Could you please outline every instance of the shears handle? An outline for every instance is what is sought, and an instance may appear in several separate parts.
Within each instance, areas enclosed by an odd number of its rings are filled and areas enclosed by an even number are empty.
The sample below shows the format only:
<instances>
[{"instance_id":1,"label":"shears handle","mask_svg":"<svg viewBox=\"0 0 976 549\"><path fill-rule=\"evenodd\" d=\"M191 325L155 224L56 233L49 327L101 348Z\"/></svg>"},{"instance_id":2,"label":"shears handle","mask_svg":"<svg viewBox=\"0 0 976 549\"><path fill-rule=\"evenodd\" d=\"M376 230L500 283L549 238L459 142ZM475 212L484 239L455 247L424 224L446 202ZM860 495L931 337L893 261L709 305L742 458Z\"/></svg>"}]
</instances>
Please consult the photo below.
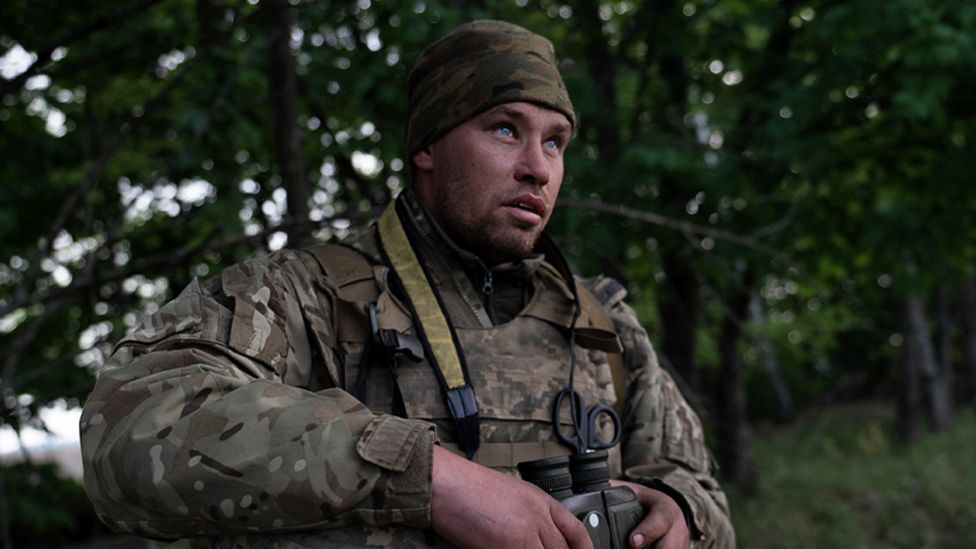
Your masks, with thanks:
<instances>
[{"instance_id":1,"label":"shears handle","mask_svg":"<svg viewBox=\"0 0 976 549\"><path fill-rule=\"evenodd\" d=\"M603 405L596 405L587 410L580 394L574 390L563 389L557 394L553 404L553 422L557 437L561 442L575 449L577 453L584 453L588 450L601 450L610 448L618 443L622 432L620 417L613 409ZM569 395L571 399L571 413L576 431L569 435L564 432L560 419L560 414L564 398ZM605 442L599 438L597 430L597 422L600 415L608 415L613 425L611 441Z\"/></svg>"},{"instance_id":2,"label":"shears handle","mask_svg":"<svg viewBox=\"0 0 976 549\"><path fill-rule=\"evenodd\" d=\"M588 435L588 449L601 450L609 449L617 444L621 438L622 430L621 421L619 415L611 408L604 405L597 404L592 407L587 415L589 428ZM598 417L602 414L608 416L612 423L612 435L610 440L606 442L602 441L598 435L597 425Z\"/></svg>"},{"instance_id":3,"label":"shears handle","mask_svg":"<svg viewBox=\"0 0 976 549\"><path fill-rule=\"evenodd\" d=\"M585 442L586 438L582 433L588 428L585 424L584 411L582 399L578 392L574 391L571 392L567 389L562 389L557 394L553 403L552 417L553 425L557 438L564 444L574 449L577 453L581 453L585 452ZM571 420L578 430L569 435L564 434L561 418L561 413L563 401L568 394L572 401L571 406Z\"/></svg>"}]
</instances>

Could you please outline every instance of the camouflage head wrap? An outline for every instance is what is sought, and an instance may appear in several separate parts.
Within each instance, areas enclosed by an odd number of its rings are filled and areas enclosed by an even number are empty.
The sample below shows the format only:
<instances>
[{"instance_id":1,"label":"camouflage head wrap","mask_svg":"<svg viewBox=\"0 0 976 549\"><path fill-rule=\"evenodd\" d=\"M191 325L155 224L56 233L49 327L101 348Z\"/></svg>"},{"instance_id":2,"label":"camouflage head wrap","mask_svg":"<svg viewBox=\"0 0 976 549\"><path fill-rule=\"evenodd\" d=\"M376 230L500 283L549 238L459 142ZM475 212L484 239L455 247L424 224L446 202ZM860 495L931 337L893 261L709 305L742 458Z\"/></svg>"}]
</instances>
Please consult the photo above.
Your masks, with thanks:
<instances>
[{"instance_id":1,"label":"camouflage head wrap","mask_svg":"<svg viewBox=\"0 0 976 549\"><path fill-rule=\"evenodd\" d=\"M463 25L422 52L408 78L409 114L407 133L408 154L412 155L463 122L495 106L508 102L525 101L541 105L563 113L575 127L576 120L570 98L557 67L553 46L546 38L515 25L501 21L481 20Z\"/></svg>"}]
</instances>

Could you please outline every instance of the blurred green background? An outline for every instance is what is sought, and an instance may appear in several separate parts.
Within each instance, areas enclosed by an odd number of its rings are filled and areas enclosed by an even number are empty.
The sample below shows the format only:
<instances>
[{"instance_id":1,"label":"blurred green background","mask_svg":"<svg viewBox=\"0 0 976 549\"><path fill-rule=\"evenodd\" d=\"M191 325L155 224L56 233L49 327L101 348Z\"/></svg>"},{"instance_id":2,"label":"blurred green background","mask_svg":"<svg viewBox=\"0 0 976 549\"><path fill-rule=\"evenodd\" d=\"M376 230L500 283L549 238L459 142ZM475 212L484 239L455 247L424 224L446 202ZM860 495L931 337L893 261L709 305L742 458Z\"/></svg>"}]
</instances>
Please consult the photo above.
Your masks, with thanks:
<instances>
[{"instance_id":1,"label":"blurred green background","mask_svg":"<svg viewBox=\"0 0 976 549\"><path fill-rule=\"evenodd\" d=\"M65 2L6 0L0 6L0 544L6 547L150 547L154 543L112 536L98 523L77 482L50 461L76 463L76 413L116 340L195 277L207 277L243 257L335 237L376 213L410 178L403 147L406 74L420 49L466 20L489 17L518 23L552 39L581 122L567 155L567 176L551 228L582 275L605 272L624 283L662 358L704 420L730 496L741 547L976 547L976 289L976 3L966 0L637 0L629 1L469 0L392 2L387 0L141 0ZM68 433L65 443L31 444L45 429Z\"/></svg>"}]
</instances>

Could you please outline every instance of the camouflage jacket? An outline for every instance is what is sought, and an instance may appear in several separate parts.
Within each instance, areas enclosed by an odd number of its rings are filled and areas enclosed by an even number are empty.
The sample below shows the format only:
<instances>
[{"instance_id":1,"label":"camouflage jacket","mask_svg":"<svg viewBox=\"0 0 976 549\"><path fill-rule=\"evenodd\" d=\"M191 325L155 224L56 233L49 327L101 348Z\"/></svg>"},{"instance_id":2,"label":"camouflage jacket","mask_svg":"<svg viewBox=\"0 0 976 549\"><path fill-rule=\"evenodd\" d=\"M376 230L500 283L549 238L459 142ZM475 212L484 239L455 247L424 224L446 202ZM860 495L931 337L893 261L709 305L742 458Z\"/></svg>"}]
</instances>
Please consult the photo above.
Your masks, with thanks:
<instances>
[{"instance_id":1,"label":"camouflage jacket","mask_svg":"<svg viewBox=\"0 0 976 549\"><path fill-rule=\"evenodd\" d=\"M373 226L349 242L375 263L370 282L324 271L310 252L287 250L242 262L203 283L196 280L118 344L84 408L81 425L86 490L102 520L117 530L163 539L191 537L198 547L422 547L445 545L429 532L432 444L452 448L452 426L429 364L398 365L395 376L380 368L369 368L363 402L352 396L369 330L368 323L348 321L362 315L362 305L349 300L342 284L369 283L381 287L378 308L382 323L411 334L412 319L385 286L387 267L381 264ZM534 292L530 305L512 320L494 327L479 290L460 265L457 255L408 190L405 194L422 261L427 262L465 351L482 412L482 441L497 451L485 452L485 465L514 474L514 462L566 451L554 441L549 413L553 395L565 382L568 346L557 310L571 295L548 264L540 259L530 271ZM647 335L617 285L601 277L587 283L601 298L623 346L627 391L621 444L611 459L615 476L641 482L662 481L690 514L700 547L735 547L726 500L715 479L700 422L656 357ZM605 352L583 348L576 383L588 402L614 403L615 393ZM403 396L407 418L394 415L394 383Z\"/></svg>"}]
</instances>

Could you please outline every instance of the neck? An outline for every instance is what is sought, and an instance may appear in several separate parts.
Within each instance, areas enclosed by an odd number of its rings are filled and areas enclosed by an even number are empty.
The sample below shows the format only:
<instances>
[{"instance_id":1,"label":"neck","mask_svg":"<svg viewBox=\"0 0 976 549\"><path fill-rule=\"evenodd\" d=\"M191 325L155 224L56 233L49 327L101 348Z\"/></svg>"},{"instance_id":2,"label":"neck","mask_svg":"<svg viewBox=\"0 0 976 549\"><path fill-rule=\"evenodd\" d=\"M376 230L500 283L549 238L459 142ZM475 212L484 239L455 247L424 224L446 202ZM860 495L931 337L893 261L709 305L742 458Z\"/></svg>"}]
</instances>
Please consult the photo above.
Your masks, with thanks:
<instances>
[{"instance_id":1,"label":"neck","mask_svg":"<svg viewBox=\"0 0 976 549\"><path fill-rule=\"evenodd\" d=\"M411 188L415 201L420 207L439 237L464 259L467 255L475 258L483 270L493 270L509 268L535 254L530 254L525 257L514 257L479 248L476 244L465 238L463 234L458 234L434 214L434 185L428 172L418 171L415 175L414 183Z\"/></svg>"},{"instance_id":2,"label":"neck","mask_svg":"<svg viewBox=\"0 0 976 549\"><path fill-rule=\"evenodd\" d=\"M533 254L526 258L514 260L506 259L493 261L475 253L456 240L440 225L418 198L409 188L398 200L404 200L408 219L404 223L413 240L418 246L418 256L425 264L443 295L456 295L469 305L484 328L512 315L494 314L496 302L514 291L517 295L531 296L533 289L531 280L544 258L541 254ZM512 306L513 311L517 313L521 308Z\"/></svg>"}]
</instances>

